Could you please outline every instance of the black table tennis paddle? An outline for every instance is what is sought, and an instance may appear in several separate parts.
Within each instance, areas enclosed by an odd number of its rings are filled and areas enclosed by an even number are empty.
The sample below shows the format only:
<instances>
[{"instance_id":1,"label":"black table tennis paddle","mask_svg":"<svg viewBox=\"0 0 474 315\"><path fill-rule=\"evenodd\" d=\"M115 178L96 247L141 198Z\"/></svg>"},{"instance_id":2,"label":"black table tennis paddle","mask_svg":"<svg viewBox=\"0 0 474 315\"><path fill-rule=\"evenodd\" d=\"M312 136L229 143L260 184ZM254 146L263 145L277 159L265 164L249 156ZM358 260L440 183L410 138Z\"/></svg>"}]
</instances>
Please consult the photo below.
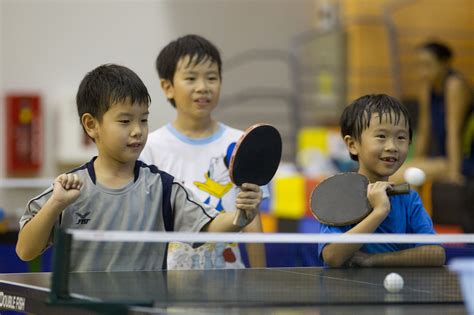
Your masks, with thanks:
<instances>
[{"instance_id":1,"label":"black table tennis paddle","mask_svg":"<svg viewBox=\"0 0 474 315\"><path fill-rule=\"evenodd\" d=\"M367 188L369 184L367 177L357 173L341 173L330 177L322 181L313 191L311 195L310 204L312 212L318 221L324 224L334 226L342 226L359 223L373 210L367 198ZM387 195L408 194L410 189L409 184L405 183L404 184L396 185L387 190Z\"/></svg>"},{"instance_id":2,"label":"black table tennis paddle","mask_svg":"<svg viewBox=\"0 0 474 315\"><path fill-rule=\"evenodd\" d=\"M282 149L282 140L280 134L276 128L268 124L255 124L247 129L237 142L231 157L229 166L230 178L235 185L240 187L245 183L255 184L259 186L266 185L274 176L278 168L281 159ZM243 226L248 222L244 211L237 210L238 212L234 220L234 225Z\"/></svg>"}]
</instances>

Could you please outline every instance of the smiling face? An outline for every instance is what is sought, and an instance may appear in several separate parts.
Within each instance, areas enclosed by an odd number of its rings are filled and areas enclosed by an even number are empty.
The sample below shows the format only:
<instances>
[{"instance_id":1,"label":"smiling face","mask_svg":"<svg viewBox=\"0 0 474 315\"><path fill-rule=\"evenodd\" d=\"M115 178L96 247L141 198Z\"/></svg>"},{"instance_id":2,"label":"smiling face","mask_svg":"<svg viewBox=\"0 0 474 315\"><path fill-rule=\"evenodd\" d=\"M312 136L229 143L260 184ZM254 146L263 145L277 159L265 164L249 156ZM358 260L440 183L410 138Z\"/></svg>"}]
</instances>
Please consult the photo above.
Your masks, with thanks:
<instances>
[{"instance_id":1,"label":"smiling face","mask_svg":"<svg viewBox=\"0 0 474 315\"><path fill-rule=\"evenodd\" d=\"M173 82L166 80L161 80L161 86L167 98L175 101L178 114L196 119L206 117L210 117L212 111L217 105L220 96L221 80L217 63L213 62L211 58L206 58L196 65L193 58L187 56L179 60L173 80Z\"/></svg>"},{"instance_id":2,"label":"smiling face","mask_svg":"<svg viewBox=\"0 0 474 315\"><path fill-rule=\"evenodd\" d=\"M346 143L351 154L357 155L359 163L359 172L369 178L370 182L381 181L387 181L389 176L393 175L400 167L406 159L410 142L408 125L405 117L402 114L397 124L394 113L384 113L381 118L377 112L371 115L369 126L363 130L358 141L349 136L345 136Z\"/></svg>"},{"instance_id":3,"label":"smiling face","mask_svg":"<svg viewBox=\"0 0 474 315\"><path fill-rule=\"evenodd\" d=\"M139 156L146 142L148 133L148 104L132 104L129 102L118 102L110 106L109 110L105 113L100 121L91 117L82 119L88 134L92 137L96 143L100 157L122 163L135 163Z\"/></svg>"}]
</instances>

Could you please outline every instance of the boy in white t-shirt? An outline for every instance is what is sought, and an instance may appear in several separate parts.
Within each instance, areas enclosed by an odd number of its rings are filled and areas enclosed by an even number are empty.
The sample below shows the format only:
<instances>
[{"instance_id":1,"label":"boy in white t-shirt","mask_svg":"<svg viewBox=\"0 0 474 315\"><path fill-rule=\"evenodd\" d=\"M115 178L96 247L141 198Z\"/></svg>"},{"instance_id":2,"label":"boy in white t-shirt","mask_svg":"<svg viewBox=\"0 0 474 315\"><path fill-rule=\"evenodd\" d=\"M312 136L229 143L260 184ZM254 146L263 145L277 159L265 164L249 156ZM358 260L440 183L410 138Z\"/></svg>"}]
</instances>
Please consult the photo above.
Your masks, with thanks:
<instances>
[{"instance_id":1,"label":"boy in white t-shirt","mask_svg":"<svg viewBox=\"0 0 474 315\"><path fill-rule=\"evenodd\" d=\"M225 125L213 119L212 112L218 104L221 85L221 59L218 49L205 38L195 35L187 35L169 43L158 55L156 66L160 80L161 87L171 104L176 108L177 116L173 122L156 130L149 134L148 141L140 157L144 162L152 164L180 179L205 203L221 211L233 210L239 189L231 182L228 169L230 158L235 144L243 132ZM219 244L207 243L195 249L183 243L170 244L168 256L168 269L239 268L244 267L237 244ZM264 244L248 244L247 249L251 267L266 267ZM248 232L262 232L261 217L257 216L243 231ZM268 190L263 187L263 198L268 197Z\"/></svg>"}]
</instances>

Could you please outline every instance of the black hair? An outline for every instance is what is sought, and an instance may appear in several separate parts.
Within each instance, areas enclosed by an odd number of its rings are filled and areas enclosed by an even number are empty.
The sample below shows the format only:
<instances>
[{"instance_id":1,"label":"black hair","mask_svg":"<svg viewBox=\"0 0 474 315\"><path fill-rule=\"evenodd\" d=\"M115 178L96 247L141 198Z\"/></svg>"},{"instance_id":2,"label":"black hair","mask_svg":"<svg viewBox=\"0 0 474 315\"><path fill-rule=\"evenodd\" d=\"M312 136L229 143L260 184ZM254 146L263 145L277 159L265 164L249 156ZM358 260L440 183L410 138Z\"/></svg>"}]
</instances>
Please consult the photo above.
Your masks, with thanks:
<instances>
[{"instance_id":1,"label":"black hair","mask_svg":"<svg viewBox=\"0 0 474 315\"><path fill-rule=\"evenodd\" d=\"M105 113L114 104L118 102L123 102L130 101L132 105L136 103L149 105L151 101L147 88L137 74L131 70L123 66L112 64L106 64L98 67L86 74L80 84L76 97L77 108L80 120L83 114L88 113L100 121Z\"/></svg>"},{"instance_id":2,"label":"black hair","mask_svg":"<svg viewBox=\"0 0 474 315\"><path fill-rule=\"evenodd\" d=\"M184 57L189 56L190 58L188 65L192 63L196 65L204 61L210 60L218 65L219 78L222 78L221 72L222 64L220 53L216 46L206 39L198 35L194 35L190 34L179 38L171 42L162 49L156 60L156 69L160 78L170 81L173 85L173 80L176 70L178 62ZM175 108L176 106L174 99L169 99L170 102Z\"/></svg>"},{"instance_id":3,"label":"black hair","mask_svg":"<svg viewBox=\"0 0 474 315\"><path fill-rule=\"evenodd\" d=\"M361 97L355 100L345 108L341 116L340 121L341 134L343 138L347 135L351 136L355 140L360 141L361 137L362 131L370 126L370 120L373 114L378 114L381 123L384 114L392 114L394 115L389 115L390 123L392 123L392 119L394 119L393 123L398 124L402 116L404 117L409 131L409 141L411 142L413 134L411 121L409 113L406 107L397 99L391 96L384 94L369 94ZM358 157L356 155L350 154L352 160L358 161Z\"/></svg>"},{"instance_id":4,"label":"black hair","mask_svg":"<svg viewBox=\"0 0 474 315\"><path fill-rule=\"evenodd\" d=\"M450 60L452 58L453 54L451 50L446 44L439 42L427 42L420 46L421 50L426 50L433 54L439 61L446 62Z\"/></svg>"}]
</instances>

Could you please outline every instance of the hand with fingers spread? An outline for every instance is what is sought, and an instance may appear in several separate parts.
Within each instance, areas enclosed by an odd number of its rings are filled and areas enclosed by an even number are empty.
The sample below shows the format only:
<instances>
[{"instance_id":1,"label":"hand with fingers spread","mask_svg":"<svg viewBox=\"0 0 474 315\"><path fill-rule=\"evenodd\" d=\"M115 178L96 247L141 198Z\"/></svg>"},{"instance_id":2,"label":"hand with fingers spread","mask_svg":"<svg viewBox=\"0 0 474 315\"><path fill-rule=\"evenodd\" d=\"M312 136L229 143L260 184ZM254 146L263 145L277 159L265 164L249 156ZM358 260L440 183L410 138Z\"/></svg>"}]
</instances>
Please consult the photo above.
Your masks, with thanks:
<instances>
[{"instance_id":1,"label":"hand with fingers spread","mask_svg":"<svg viewBox=\"0 0 474 315\"><path fill-rule=\"evenodd\" d=\"M259 204L261 203L262 199L262 192L259 186L254 184L244 183L241 187L241 192L237 193L236 204L236 209L244 211L249 223L251 222L258 213Z\"/></svg>"},{"instance_id":2,"label":"hand with fingers spread","mask_svg":"<svg viewBox=\"0 0 474 315\"><path fill-rule=\"evenodd\" d=\"M83 184L81 180L77 174L62 174L55 179L52 197L57 203L65 207L72 203L78 198L80 194L80 190Z\"/></svg>"},{"instance_id":3,"label":"hand with fingers spread","mask_svg":"<svg viewBox=\"0 0 474 315\"><path fill-rule=\"evenodd\" d=\"M367 190L367 197L369 202L373 209L373 212L382 215L386 217L390 211L390 201L387 194L387 189L389 189L393 184L389 182L383 182L379 181L374 183L369 184Z\"/></svg>"}]
</instances>

